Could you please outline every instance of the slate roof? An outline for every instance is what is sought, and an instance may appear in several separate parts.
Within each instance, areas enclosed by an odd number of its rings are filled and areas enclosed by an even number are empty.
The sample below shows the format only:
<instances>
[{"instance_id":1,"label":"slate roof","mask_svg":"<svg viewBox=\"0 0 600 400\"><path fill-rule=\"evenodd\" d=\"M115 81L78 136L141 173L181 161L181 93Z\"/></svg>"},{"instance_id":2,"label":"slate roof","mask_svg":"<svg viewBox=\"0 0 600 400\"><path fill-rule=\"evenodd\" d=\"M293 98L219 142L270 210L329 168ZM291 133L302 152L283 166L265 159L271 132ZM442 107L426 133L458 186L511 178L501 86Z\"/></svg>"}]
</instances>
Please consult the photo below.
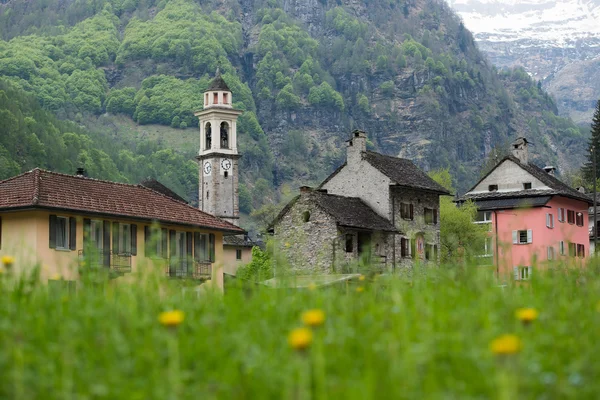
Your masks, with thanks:
<instances>
[{"instance_id":1,"label":"slate roof","mask_svg":"<svg viewBox=\"0 0 600 400\"><path fill-rule=\"evenodd\" d=\"M532 197L539 196L558 195L583 201L589 204L593 204L593 200L589 196L574 189L564 183L552 175L548 173L541 168L530 163L526 164L521 163L517 158L511 155L504 158L497 164L495 168L478 181L469 191L472 190L503 162L510 160L539 180L551 189L545 190L526 190L507 192L490 192L470 194L464 195L461 200L469 198L475 199L486 198L517 197Z\"/></svg>"},{"instance_id":2,"label":"slate roof","mask_svg":"<svg viewBox=\"0 0 600 400\"><path fill-rule=\"evenodd\" d=\"M0 182L0 210L29 209L54 209L138 219L193 226L223 231L229 233L244 234L244 230L228 222L201 211L183 202L174 199L144 186L118 183L79 176L68 175L37 169Z\"/></svg>"},{"instance_id":3,"label":"slate roof","mask_svg":"<svg viewBox=\"0 0 600 400\"><path fill-rule=\"evenodd\" d=\"M178 195L173 191L158 181L154 179L146 179L139 184L171 198L185 203L189 203L185 199Z\"/></svg>"},{"instance_id":4,"label":"slate roof","mask_svg":"<svg viewBox=\"0 0 600 400\"><path fill-rule=\"evenodd\" d=\"M226 83L220 74L218 74L212 81L209 86L207 90L208 91L231 91Z\"/></svg>"},{"instance_id":5,"label":"slate roof","mask_svg":"<svg viewBox=\"0 0 600 400\"><path fill-rule=\"evenodd\" d=\"M391 179L397 185L436 192L440 194L449 195L450 193L446 189L436 182L410 160L401 158L383 155L375 152L368 151L364 153L364 158L374 167Z\"/></svg>"},{"instance_id":6,"label":"slate roof","mask_svg":"<svg viewBox=\"0 0 600 400\"><path fill-rule=\"evenodd\" d=\"M223 240L223 244L228 246L245 247L254 247L255 245L252 240L251 241L248 237L239 235L234 235L236 236L230 235L232 236L226 236Z\"/></svg>"},{"instance_id":7,"label":"slate roof","mask_svg":"<svg viewBox=\"0 0 600 400\"><path fill-rule=\"evenodd\" d=\"M334 219L339 226L376 231L399 232L389 220L379 215L375 211L359 198L342 196L329 194L316 190L309 192L310 199L320 208ZM298 195L289 202L270 225L270 229L293 207L302 195Z\"/></svg>"},{"instance_id":8,"label":"slate roof","mask_svg":"<svg viewBox=\"0 0 600 400\"><path fill-rule=\"evenodd\" d=\"M488 210L511 209L517 208L538 207L546 205L551 198L551 196L542 196L540 197L507 198L485 199L473 199L476 205L479 210Z\"/></svg>"}]
</instances>

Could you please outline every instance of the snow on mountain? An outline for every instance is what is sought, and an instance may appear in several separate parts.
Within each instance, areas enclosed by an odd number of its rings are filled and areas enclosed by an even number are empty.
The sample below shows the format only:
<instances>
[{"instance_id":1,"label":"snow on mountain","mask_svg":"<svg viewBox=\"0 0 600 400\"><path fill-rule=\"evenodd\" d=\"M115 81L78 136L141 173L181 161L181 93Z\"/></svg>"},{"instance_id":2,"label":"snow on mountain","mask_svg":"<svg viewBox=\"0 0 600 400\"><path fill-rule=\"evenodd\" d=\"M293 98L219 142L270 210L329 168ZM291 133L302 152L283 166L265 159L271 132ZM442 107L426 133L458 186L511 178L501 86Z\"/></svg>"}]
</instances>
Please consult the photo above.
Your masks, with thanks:
<instances>
[{"instance_id":1,"label":"snow on mountain","mask_svg":"<svg viewBox=\"0 0 600 400\"><path fill-rule=\"evenodd\" d=\"M600 43L600 0L573 0L559 1L537 0L447 0L450 5L459 14L467 28L472 32L481 50L486 53L491 62L499 67L512 67L521 66L536 79L541 80L544 86L555 98L561 114L572 117L576 122L588 124L600 95Z\"/></svg>"},{"instance_id":2,"label":"snow on mountain","mask_svg":"<svg viewBox=\"0 0 600 400\"><path fill-rule=\"evenodd\" d=\"M523 1L507 0L449 0L450 5L457 11L462 18L466 27L474 33L477 39L502 42L528 39L537 43L546 42L546 45L557 45L563 47L574 46L578 39L600 38L600 0L580 0L560 1L534 0Z\"/></svg>"}]
</instances>

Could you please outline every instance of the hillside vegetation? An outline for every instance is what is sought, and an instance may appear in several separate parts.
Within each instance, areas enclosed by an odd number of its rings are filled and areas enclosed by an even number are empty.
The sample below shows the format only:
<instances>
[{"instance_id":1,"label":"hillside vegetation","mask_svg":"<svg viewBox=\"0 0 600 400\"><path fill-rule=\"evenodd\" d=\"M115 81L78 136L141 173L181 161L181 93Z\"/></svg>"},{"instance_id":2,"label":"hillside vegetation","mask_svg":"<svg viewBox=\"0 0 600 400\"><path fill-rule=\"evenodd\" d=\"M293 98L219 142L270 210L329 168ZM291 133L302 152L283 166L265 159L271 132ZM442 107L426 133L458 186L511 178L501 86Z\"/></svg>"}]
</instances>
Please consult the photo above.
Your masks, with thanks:
<instances>
[{"instance_id":1,"label":"hillside vegetation","mask_svg":"<svg viewBox=\"0 0 600 400\"><path fill-rule=\"evenodd\" d=\"M343 161L345 152L343 142L352 128L366 129L375 150L412 159L425 169L452 167L456 187L463 190L473 182L484 159L495 146L525 134L536 144L534 159L541 164L557 165L563 169L577 167L583 160L565 154L581 154L586 139L570 121L558 117L552 100L521 70L499 74L477 50L472 37L443 1L427 0L297 2L280 0L172 1L98 0L92 2L47 0L29 2L13 1L0 5L0 76L37 98L42 107L58 117L87 126L92 140L107 134L101 130L105 113L129 118L140 125L159 124L183 131L198 127L193 111L201 107L202 93L218 67L233 92L235 106L245 111L238 126L242 167L243 211L247 212L279 199L282 188L316 183ZM126 167L119 154L122 149L132 157L153 157L156 150L130 142L118 117L113 119L112 152L108 152L123 180L136 181L140 172L155 174L151 169ZM183 189L178 169L159 177L194 202L197 197L197 182L191 178L191 163L185 163L191 185ZM29 165L9 154L11 164L25 170ZM166 141L155 140L151 143L165 151L172 146ZM190 151L179 154L191 161L196 143L190 142ZM115 174L100 171L98 176L115 178Z\"/></svg>"}]
</instances>

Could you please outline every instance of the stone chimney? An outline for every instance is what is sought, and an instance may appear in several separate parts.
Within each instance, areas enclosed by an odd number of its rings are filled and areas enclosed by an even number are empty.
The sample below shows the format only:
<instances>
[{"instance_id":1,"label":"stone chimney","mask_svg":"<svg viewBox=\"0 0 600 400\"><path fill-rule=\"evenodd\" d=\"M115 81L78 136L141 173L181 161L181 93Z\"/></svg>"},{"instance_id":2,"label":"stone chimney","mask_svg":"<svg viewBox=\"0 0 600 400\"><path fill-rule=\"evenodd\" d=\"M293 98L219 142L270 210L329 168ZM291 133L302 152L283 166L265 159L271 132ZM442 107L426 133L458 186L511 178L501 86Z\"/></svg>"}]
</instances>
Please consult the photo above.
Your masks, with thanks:
<instances>
[{"instance_id":1,"label":"stone chimney","mask_svg":"<svg viewBox=\"0 0 600 400\"><path fill-rule=\"evenodd\" d=\"M87 175L85 169L81 167L78 167L76 171L76 176L81 177L86 177Z\"/></svg>"},{"instance_id":2,"label":"stone chimney","mask_svg":"<svg viewBox=\"0 0 600 400\"><path fill-rule=\"evenodd\" d=\"M546 166L542 169L544 169L544 171L550 175L555 176L556 168L553 166Z\"/></svg>"},{"instance_id":3,"label":"stone chimney","mask_svg":"<svg viewBox=\"0 0 600 400\"><path fill-rule=\"evenodd\" d=\"M347 165L359 165L361 158L361 153L366 151L366 142L367 138L365 132L358 130L352 132L352 138L347 141Z\"/></svg>"},{"instance_id":4,"label":"stone chimney","mask_svg":"<svg viewBox=\"0 0 600 400\"><path fill-rule=\"evenodd\" d=\"M527 139L523 137L519 137L517 140L512 143L512 152L513 156L519 160L521 164L528 164L528 143Z\"/></svg>"}]
</instances>

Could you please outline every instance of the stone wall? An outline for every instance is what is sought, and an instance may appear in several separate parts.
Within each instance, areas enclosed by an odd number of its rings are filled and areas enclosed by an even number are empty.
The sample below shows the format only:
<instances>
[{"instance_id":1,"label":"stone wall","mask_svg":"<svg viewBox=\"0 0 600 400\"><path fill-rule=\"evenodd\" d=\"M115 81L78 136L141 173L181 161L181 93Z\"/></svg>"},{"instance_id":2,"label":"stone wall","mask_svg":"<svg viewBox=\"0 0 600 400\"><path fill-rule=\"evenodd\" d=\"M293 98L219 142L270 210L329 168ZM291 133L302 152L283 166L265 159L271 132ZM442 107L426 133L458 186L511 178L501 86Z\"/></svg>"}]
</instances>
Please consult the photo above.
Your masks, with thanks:
<instances>
[{"instance_id":1,"label":"stone wall","mask_svg":"<svg viewBox=\"0 0 600 400\"><path fill-rule=\"evenodd\" d=\"M437 262L439 261L440 247L440 229L439 196L436 194L415 189L400 187L392 187L391 192L394 203L394 221L395 225L403 235L399 235L396 239L396 267L410 267L415 264L416 258L413 253L410 257L401 258L401 237L409 239L412 243L418 235L422 235L425 244L432 244L437 246ZM413 220L407 220L402 218L401 213L401 203L413 204ZM429 224L425 223L425 208L437 209L437 224ZM433 262L427 262L424 257L424 252L423 257L417 261L424 264L433 264ZM409 252L412 246L409 244Z\"/></svg>"},{"instance_id":2,"label":"stone wall","mask_svg":"<svg viewBox=\"0 0 600 400\"><path fill-rule=\"evenodd\" d=\"M389 193L390 179L362 158L358 164L348 164L327 182L323 187L329 194L333 194L350 197L356 197L360 198L376 212L385 218L390 220L390 200Z\"/></svg>"},{"instance_id":3,"label":"stone wall","mask_svg":"<svg viewBox=\"0 0 600 400\"><path fill-rule=\"evenodd\" d=\"M283 259L286 265L276 265L275 275L290 273L295 274L311 274L315 273L322 274L333 273L332 269L334 253L334 242L338 247L340 254L344 247L339 248L338 232L336 223L330 215L322 211L311 198L310 193L302 193L297 201L274 227L274 237L278 251L277 257ZM308 212L308 221L304 222L307 214Z\"/></svg>"}]
</instances>

